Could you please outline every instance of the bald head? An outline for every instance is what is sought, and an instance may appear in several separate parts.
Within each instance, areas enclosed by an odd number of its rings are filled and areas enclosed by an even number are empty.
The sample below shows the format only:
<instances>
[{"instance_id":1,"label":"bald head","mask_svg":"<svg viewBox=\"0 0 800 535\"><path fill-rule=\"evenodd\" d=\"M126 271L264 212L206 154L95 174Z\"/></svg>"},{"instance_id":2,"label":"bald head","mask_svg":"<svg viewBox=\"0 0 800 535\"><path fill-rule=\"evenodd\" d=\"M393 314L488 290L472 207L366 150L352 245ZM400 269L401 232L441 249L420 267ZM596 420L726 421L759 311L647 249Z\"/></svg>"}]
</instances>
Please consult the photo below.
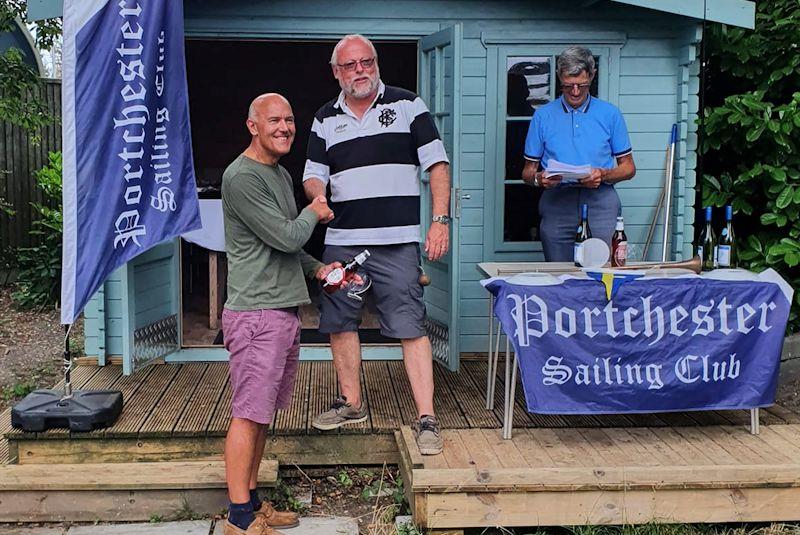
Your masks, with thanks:
<instances>
[{"instance_id":1,"label":"bald head","mask_svg":"<svg viewBox=\"0 0 800 535\"><path fill-rule=\"evenodd\" d=\"M256 123L260 114L271 104L277 102L282 103L290 107L289 101L284 97L277 93L265 93L255 98L251 103L248 110L248 119Z\"/></svg>"}]
</instances>

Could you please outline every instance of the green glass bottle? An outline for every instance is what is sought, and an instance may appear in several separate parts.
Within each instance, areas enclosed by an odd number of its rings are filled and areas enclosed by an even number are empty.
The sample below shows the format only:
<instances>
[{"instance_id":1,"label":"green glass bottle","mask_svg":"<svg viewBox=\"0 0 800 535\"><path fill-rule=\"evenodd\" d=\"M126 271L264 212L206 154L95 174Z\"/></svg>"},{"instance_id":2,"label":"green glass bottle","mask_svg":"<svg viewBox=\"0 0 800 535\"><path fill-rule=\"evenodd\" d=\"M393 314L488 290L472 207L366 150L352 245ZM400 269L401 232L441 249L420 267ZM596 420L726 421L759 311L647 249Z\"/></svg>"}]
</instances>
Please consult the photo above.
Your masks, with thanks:
<instances>
[{"instance_id":1,"label":"green glass bottle","mask_svg":"<svg viewBox=\"0 0 800 535\"><path fill-rule=\"evenodd\" d=\"M583 204L581 208L581 220L577 228L574 246L574 262L576 266L582 266L584 261L583 248L583 242L592 237L588 219L588 204Z\"/></svg>"},{"instance_id":2,"label":"green glass bottle","mask_svg":"<svg viewBox=\"0 0 800 535\"><path fill-rule=\"evenodd\" d=\"M726 208L726 221L725 226L721 231L718 241L717 250L717 264L719 268L736 268L738 264L738 255L732 223L732 206L728 205Z\"/></svg>"},{"instance_id":3,"label":"green glass bottle","mask_svg":"<svg viewBox=\"0 0 800 535\"><path fill-rule=\"evenodd\" d=\"M712 227L712 209L710 206L705 208L705 225L698 239L697 254L702 260L702 271L709 271L715 269L715 259L716 237Z\"/></svg>"}]
</instances>

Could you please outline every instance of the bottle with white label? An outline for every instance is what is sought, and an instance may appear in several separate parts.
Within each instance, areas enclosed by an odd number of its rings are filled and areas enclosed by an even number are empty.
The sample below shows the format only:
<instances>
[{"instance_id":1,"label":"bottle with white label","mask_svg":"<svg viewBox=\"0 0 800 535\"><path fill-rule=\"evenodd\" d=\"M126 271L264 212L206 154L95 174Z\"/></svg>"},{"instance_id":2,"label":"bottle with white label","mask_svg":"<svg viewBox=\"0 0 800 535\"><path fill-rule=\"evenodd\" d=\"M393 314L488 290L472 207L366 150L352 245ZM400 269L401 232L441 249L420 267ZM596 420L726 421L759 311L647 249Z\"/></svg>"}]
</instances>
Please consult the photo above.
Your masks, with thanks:
<instances>
[{"instance_id":1,"label":"bottle with white label","mask_svg":"<svg viewBox=\"0 0 800 535\"><path fill-rule=\"evenodd\" d=\"M736 268L738 263L738 252L736 248L735 239L732 223L732 206L728 205L725 211L726 222L720 233L717 245L717 266L720 268Z\"/></svg>"},{"instance_id":2,"label":"bottle with white label","mask_svg":"<svg viewBox=\"0 0 800 535\"><path fill-rule=\"evenodd\" d=\"M611 263L613 267L622 267L626 265L627 257L628 240L624 230L624 221L622 216L618 216L616 222L615 231L612 237L612 250Z\"/></svg>"}]
</instances>

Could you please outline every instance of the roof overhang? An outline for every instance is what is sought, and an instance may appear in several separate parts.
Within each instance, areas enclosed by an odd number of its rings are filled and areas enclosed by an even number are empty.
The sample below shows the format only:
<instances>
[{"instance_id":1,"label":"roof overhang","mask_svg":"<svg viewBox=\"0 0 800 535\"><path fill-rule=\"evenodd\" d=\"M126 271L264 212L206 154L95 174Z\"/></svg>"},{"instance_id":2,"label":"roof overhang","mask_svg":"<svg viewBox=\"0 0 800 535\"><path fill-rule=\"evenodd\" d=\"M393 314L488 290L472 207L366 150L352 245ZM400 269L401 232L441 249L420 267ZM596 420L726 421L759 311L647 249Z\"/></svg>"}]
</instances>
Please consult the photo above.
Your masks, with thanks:
<instances>
[{"instance_id":1,"label":"roof overhang","mask_svg":"<svg viewBox=\"0 0 800 535\"><path fill-rule=\"evenodd\" d=\"M755 29L755 2L747 0L620 0L609 0L615 3L640 7L702 20L707 20L750 29Z\"/></svg>"},{"instance_id":2,"label":"roof overhang","mask_svg":"<svg viewBox=\"0 0 800 535\"><path fill-rule=\"evenodd\" d=\"M645 8L698 19L704 19L736 26L753 29L755 24L755 2L747 0L609 0L615 3ZM28 0L28 20L31 21L63 16L63 0Z\"/></svg>"}]
</instances>

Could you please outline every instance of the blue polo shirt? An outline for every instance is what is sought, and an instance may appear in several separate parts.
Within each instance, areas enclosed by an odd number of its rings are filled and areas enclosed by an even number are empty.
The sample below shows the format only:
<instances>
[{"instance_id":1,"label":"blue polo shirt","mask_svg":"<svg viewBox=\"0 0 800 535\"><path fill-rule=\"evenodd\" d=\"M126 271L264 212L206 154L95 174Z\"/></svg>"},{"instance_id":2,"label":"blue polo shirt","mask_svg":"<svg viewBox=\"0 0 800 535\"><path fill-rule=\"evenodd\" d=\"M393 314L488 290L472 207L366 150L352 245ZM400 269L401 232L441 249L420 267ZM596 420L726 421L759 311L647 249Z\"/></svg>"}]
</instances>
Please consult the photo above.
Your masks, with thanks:
<instances>
[{"instance_id":1,"label":"blue polo shirt","mask_svg":"<svg viewBox=\"0 0 800 535\"><path fill-rule=\"evenodd\" d=\"M595 98L590 95L579 109L574 109L564 101L563 96L537 109L530 123L525 145L524 155L527 160L540 160L546 169L549 159L573 165L590 165L596 168L615 168L617 158L633 152L624 118L619 109L611 103Z\"/></svg>"}]
</instances>

